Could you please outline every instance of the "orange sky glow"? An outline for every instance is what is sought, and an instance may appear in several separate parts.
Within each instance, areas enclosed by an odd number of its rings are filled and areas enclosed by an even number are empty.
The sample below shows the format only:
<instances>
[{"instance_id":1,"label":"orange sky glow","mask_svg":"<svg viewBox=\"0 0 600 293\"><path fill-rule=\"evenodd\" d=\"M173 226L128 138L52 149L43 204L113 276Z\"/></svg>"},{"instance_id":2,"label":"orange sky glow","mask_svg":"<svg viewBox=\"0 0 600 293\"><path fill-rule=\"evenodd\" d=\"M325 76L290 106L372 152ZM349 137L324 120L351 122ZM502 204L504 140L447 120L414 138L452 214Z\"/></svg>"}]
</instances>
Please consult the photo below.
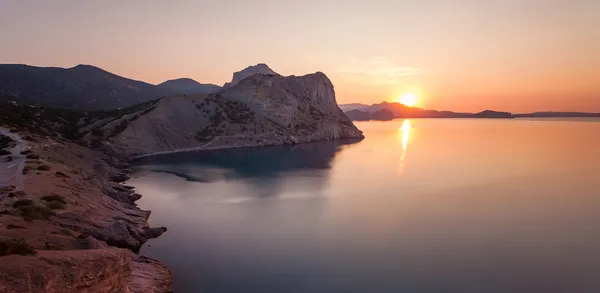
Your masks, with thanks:
<instances>
[{"instance_id":1,"label":"orange sky glow","mask_svg":"<svg viewBox=\"0 0 600 293\"><path fill-rule=\"evenodd\" d=\"M430 109L461 111L477 111L488 109L516 112L526 112L551 110L600 112L600 0L559 1L555 0L479 0L434 1L400 0L355 1L351 0L307 1L261 0L148 1L2 0L0 4L0 63L22 63L31 65L69 67L79 64L91 64L125 77L156 83L175 78L188 77L204 83L222 84L230 80L233 72L257 63L265 63L282 75L299 75L320 71L326 73L335 85L338 103L377 103L383 101L397 101L403 94L412 93L418 98L417 106Z\"/></svg>"}]
</instances>

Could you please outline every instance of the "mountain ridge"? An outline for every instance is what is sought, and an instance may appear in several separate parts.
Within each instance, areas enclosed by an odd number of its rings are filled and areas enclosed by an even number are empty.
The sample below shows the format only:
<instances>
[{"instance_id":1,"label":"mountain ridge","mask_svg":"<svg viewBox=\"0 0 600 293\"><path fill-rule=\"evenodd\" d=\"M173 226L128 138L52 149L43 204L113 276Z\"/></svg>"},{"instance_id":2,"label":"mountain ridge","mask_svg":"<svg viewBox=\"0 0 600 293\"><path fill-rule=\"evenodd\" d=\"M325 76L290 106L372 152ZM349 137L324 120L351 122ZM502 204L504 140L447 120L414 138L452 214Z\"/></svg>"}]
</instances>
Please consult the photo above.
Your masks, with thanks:
<instances>
[{"instance_id":1,"label":"mountain ridge","mask_svg":"<svg viewBox=\"0 0 600 293\"><path fill-rule=\"evenodd\" d=\"M0 101L13 101L22 104L83 111L104 110L110 110L128 107L173 94L181 94L181 90L176 87L157 85L121 76L93 65L81 64L69 68L55 67L43 67L24 64L0 64ZM195 91L186 90L194 94L218 89L216 85L205 85L198 83Z\"/></svg>"},{"instance_id":2,"label":"mountain ridge","mask_svg":"<svg viewBox=\"0 0 600 293\"><path fill-rule=\"evenodd\" d=\"M416 107L411 107L395 102L384 102L378 104L366 105L361 108L359 103L344 104L340 105L341 109L350 109L345 111L348 117L354 121L379 120L374 113L383 109L390 111L394 114L394 118L529 118L533 118L537 117L546 118L558 118L563 117L567 118L586 117L600 117L600 113L586 112L568 112L552 111L525 113L520 114L491 110L486 110L474 113L432 110L423 109ZM382 120L390 120L386 118Z\"/></svg>"}]
</instances>

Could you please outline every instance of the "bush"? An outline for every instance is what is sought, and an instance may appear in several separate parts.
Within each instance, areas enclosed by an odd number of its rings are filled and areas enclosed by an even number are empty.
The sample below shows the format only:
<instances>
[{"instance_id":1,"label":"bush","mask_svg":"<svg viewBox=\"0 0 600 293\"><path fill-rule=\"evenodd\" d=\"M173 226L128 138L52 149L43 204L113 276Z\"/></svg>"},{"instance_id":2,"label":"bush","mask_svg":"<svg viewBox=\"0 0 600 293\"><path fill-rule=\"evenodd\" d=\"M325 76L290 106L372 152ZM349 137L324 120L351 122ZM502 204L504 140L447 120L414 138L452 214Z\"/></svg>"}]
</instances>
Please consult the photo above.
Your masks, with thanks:
<instances>
[{"instance_id":1,"label":"bush","mask_svg":"<svg viewBox=\"0 0 600 293\"><path fill-rule=\"evenodd\" d=\"M64 228L63 228L59 231L64 235L75 237L75 236L71 230Z\"/></svg>"},{"instance_id":2,"label":"bush","mask_svg":"<svg viewBox=\"0 0 600 293\"><path fill-rule=\"evenodd\" d=\"M65 203L58 201L48 201L46 204L47 207L52 210L59 210L65 209Z\"/></svg>"},{"instance_id":3,"label":"bush","mask_svg":"<svg viewBox=\"0 0 600 293\"><path fill-rule=\"evenodd\" d=\"M51 169L48 165L40 165L42 166L38 166L37 169L38 170L43 171L47 171Z\"/></svg>"},{"instance_id":4,"label":"bush","mask_svg":"<svg viewBox=\"0 0 600 293\"><path fill-rule=\"evenodd\" d=\"M15 192L10 192L8 195L9 199L10 198L18 197L26 195L27 194L23 191L17 191Z\"/></svg>"},{"instance_id":5,"label":"bush","mask_svg":"<svg viewBox=\"0 0 600 293\"><path fill-rule=\"evenodd\" d=\"M13 255L36 255L37 253L34 247L30 245L23 239L9 239L7 240L0 240L0 256Z\"/></svg>"},{"instance_id":6,"label":"bush","mask_svg":"<svg viewBox=\"0 0 600 293\"><path fill-rule=\"evenodd\" d=\"M55 175L58 177L66 178L70 178L71 177L67 175L62 172L58 171L54 173L56 174Z\"/></svg>"},{"instance_id":7,"label":"bush","mask_svg":"<svg viewBox=\"0 0 600 293\"><path fill-rule=\"evenodd\" d=\"M63 248L52 243L48 242L46 242L45 245L45 250L63 250Z\"/></svg>"},{"instance_id":8,"label":"bush","mask_svg":"<svg viewBox=\"0 0 600 293\"><path fill-rule=\"evenodd\" d=\"M19 208L23 206L27 206L32 205L35 203L30 199L20 199L13 203L13 207L18 209Z\"/></svg>"},{"instance_id":9,"label":"bush","mask_svg":"<svg viewBox=\"0 0 600 293\"><path fill-rule=\"evenodd\" d=\"M25 229L25 227L18 225L12 224L8 224L7 227L7 229Z\"/></svg>"},{"instance_id":10,"label":"bush","mask_svg":"<svg viewBox=\"0 0 600 293\"><path fill-rule=\"evenodd\" d=\"M40 156L35 154L30 153L26 155L26 158L29 159L36 159L34 160L40 159Z\"/></svg>"},{"instance_id":11,"label":"bush","mask_svg":"<svg viewBox=\"0 0 600 293\"><path fill-rule=\"evenodd\" d=\"M55 212L48 208L43 206L36 205L30 200L20 200L23 201L21 204L17 204L19 201L12 205L17 209L18 209L25 220L40 220L47 219L51 216L55 215ZM27 205L25 201L31 202Z\"/></svg>"},{"instance_id":12,"label":"bush","mask_svg":"<svg viewBox=\"0 0 600 293\"><path fill-rule=\"evenodd\" d=\"M62 203L65 204L66 202L65 198L63 196L55 194L50 195L44 196L41 199L48 202L53 201L57 201Z\"/></svg>"}]
</instances>

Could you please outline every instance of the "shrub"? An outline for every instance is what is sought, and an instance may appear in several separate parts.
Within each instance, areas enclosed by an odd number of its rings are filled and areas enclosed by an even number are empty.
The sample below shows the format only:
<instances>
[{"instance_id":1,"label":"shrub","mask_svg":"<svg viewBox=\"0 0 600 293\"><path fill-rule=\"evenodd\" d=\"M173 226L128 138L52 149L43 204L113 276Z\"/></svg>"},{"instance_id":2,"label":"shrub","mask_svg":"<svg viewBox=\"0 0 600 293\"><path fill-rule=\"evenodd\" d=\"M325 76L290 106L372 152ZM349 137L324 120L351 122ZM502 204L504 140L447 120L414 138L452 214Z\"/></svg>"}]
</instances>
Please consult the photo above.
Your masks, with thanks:
<instances>
[{"instance_id":1,"label":"shrub","mask_svg":"<svg viewBox=\"0 0 600 293\"><path fill-rule=\"evenodd\" d=\"M63 250L63 248L61 248L61 247L49 242L46 242L45 245L45 250Z\"/></svg>"},{"instance_id":2,"label":"shrub","mask_svg":"<svg viewBox=\"0 0 600 293\"><path fill-rule=\"evenodd\" d=\"M27 206L32 205L34 204L32 200L30 199L20 199L13 203L13 207L18 209L19 208L23 206Z\"/></svg>"},{"instance_id":3,"label":"shrub","mask_svg":"<svg viewBox=\"0 0 600 293\"><path fill-rule=\"evenodd\" d=\"M23 239L8 239L6 240L0 240L0 256L13 255L36 255L37 253L34 247L30 245Z\"/></svg>"},{"instance_id":4,"label":"shrub","mask_svg":"<svg viewBox=\"0 0 600 293\"><path fill-rule=\"evenodd\" d=\"M11 152L3 149L0 149L0 156L9 155L11 154Z\"/></svg>"},{"instance_id":5,"label":"shrub","mask_svg":"<svg viewBox=\"0 0 600 293\"><path fill-rule=\"evenodd\" d=\"M62 172L58 171L54 173L56 174L55 175L58 177L66 178L70 178L71 177L67 175Z\"/></svg>"},{"instance_id":6,"label":"shrub","mask_svg":"<svg viewBox=\"0 0 600 293\"><path fill-rule=\"evenodd\" d=\"M7 229L25 229L25 227L19 225L13 224L8 224L7 227Z\"/></svg>"},{"instance_id":7,"label":"shrub","mask_svg":"<svg viewBox=\"0 0 600 293\"><path fill-rule=\"evenodd\" d=\"M48 165L40 165L42 166L38 166L37 169L38 170L43 171L47 171L51 169Z\"/></svg>"},{"instance_id":8,"label":"shrub","mask_svg":"<svg viewBox=\"0 0 600 293\"><path fill-rule=\"evenodd\" d=\"M72 231L68 229L64 228L63 228L59 231L64 235L75 237Z\"/></svg>"},{"instance_id":9,"label":"shrub","mask_svg":"<svg viewBox=\"0 0 600 293\"><path fill-rule=\"evenodd\" d=\"M51 195L43 196L41 199L45 201L56 201L64 203L62 204L66 203L66 201L64 197L60 195L54 194Z\"/></svg>"},{"instance_id":10,"label":"shrub","mask_svg":"<svg viewBox=\"0 0 600 293\"><path fill-rule=\"evenodd\" d=\"M8 195L9 198L18 197L26 195L27 194L23 191L18 191L14 192L10 192Z\"/></svg>"},{"instance_id":11,"label":"shrub","mask_svg":"<svg viewBox=\"0 0 600 293\"><path fill-rule=\"evenodd\" d=\"M30 153L26 155L26 158L29 159L33 159L35 160L40 159L40 156L35 154Z\"/></svg>"},{"instance_id":12,"label":"shrub","mask_svg":"<svg viewBox=\"0 0 600 293\"><path fill-rule=\"evenodd\" d=\"M27 204L19 204L18 206L16 202L13 206L18 209L25 220L40 220L47 219L52 216L56 214L50 209L46 207L37 205L30 200L27 200L31 203Z\"/></svg>"},{"instance_id":13,"label":"shrub","mask_svg":"<svg viewBox=\"0 0 600 293\"><path fill-rule=\"evenodd\" d=\"M47 207L52 210L57 210L61 209L61 210L65 208L65 203L64 203L60 201L48 201L46 204Z\"/></svg>"}]
</instances>

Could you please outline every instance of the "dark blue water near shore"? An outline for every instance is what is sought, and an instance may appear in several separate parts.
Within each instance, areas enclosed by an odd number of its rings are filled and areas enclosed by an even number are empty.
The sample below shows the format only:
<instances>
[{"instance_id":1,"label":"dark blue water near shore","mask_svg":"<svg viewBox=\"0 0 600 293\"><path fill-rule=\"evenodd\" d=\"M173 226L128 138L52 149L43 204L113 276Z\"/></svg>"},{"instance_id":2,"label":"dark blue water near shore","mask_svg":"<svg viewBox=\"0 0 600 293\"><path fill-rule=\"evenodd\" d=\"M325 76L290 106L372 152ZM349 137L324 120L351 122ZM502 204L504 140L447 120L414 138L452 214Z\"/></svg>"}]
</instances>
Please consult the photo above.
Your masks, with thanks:
<instances>
[{"instance_id":1,"label":"dark blue water near shore","mask_svg":"<svg viewBox=\"0 0 600 293\"><path fill-rule=\"evenodd\" d=\"M600 265L600 151L592 142L600 131L600 124L564 120L552 121L520 120L424 120L359 123L367 138L360 142L327 142L294 146L165 155L138 161L132 183L144 196L139 203L142 208L153 210L151 224L168 226L169 231L142 248L142 253L159 259L173 271L175 292L415 292L431 293L600 292L600 279L596 276Z\"/></svg>"}]
</instances>

